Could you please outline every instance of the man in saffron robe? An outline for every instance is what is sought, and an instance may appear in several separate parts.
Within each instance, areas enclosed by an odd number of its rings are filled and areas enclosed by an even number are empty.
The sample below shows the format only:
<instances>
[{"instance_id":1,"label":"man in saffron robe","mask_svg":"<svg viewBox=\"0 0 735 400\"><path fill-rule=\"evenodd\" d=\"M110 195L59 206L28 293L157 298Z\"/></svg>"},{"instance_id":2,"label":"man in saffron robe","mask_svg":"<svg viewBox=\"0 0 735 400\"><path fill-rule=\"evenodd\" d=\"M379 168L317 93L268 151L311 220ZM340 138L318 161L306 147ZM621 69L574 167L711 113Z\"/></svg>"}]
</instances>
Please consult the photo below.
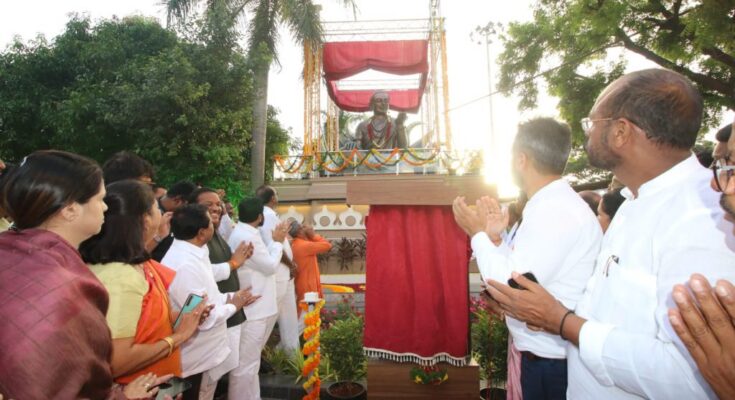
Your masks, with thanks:
<instances>
[{"instance_id":1,"label":"man in saffron robe","mask_svg":"<svg viewBox=\"0 0 735 400\"><path fill-rule=\"evenodd\" d=\"M294 257L294 261L297 266L297 272L295 280L296 292L296 297L297 301L302 301L306 292L318 292L320 297L323 298L317 255L328 252L332 247L330 242L314 232L313 226L303 226L294 220L290 226L289 233L294 239L291 245Z\"/></svg>"}]
</instances>

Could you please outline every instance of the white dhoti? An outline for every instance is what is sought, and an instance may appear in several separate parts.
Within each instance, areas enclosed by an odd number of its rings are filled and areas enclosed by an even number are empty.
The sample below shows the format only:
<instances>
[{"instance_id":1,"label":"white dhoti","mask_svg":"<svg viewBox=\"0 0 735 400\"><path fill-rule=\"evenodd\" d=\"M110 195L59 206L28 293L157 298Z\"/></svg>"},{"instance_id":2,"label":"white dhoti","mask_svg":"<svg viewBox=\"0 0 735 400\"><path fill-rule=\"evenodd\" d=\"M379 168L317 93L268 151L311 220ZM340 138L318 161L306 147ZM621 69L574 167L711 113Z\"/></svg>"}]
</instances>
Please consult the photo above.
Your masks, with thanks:
<instances>
[{"instance_id":1,"label":"white dhoti","mask_svg":"<svg viewBox=\"0 0 735 400\"><path fill-rule=\"evenodd\" d=\"M267 330L270 323L277 318L277 314L267 318L255 320L248 320L241 324L241 330L239 344L239 365L231 371L229 376L228 399L255 400L260 400L259 371L262 351L268 339Z\"/></svg>"},{"instance_id":2,"label":"white dhoti","mask_svg":"<svg viewBox=\"0 0 735 400\"><path fill-rule=\"evenodd\" d=\"M294 279L288 281L277 282L277 290L278 318L272 320L268 327L267 336L269 337L272 332L277 320L278 323L281 341L277 346L289 353L300 348L299 338L300 334L299 332Z\"/></svg>"}]
</instances>

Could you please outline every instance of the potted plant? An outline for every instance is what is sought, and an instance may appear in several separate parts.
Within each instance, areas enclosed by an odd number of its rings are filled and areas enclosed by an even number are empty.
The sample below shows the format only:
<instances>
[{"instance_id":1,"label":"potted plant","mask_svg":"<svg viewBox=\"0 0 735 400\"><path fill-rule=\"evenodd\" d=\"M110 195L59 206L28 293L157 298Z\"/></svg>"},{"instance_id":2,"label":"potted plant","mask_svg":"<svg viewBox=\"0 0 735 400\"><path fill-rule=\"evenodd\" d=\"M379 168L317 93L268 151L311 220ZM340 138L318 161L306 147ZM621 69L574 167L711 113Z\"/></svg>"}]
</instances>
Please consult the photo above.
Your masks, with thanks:
<instances>
[{"instance_id":1,"label":"potted plant","mask_svg":"<svg viewBox=\"0 0 735 400\"><path fill-rule=\"evenodd\" d=\"M327 389L327 393L334 399L366 399L366 388L357 381L364 377L366 372L366 359L363 352L363 337L364 321L361 315L353 315L345 319L336 320L326 329L322 331L320 337L322 356L327 359L337 382L330 385Z\"/></svg>"},{"instance_id":2,"label":"potted plant","mask_svg":"<svg viewBox=\"0 0 735 400\"><path fill-rule=\"evenodd\" d=\"M480 299L473 299L471 305L471 330L472 354L480 367L481 378L487 382L487 387L481 390L481 397L486 400L493 399L506 399L506 392L503 385L507 378L507 364L508 330L504 321L497 316L488 312L485 303Z\"/></svg>"}]
</instances>

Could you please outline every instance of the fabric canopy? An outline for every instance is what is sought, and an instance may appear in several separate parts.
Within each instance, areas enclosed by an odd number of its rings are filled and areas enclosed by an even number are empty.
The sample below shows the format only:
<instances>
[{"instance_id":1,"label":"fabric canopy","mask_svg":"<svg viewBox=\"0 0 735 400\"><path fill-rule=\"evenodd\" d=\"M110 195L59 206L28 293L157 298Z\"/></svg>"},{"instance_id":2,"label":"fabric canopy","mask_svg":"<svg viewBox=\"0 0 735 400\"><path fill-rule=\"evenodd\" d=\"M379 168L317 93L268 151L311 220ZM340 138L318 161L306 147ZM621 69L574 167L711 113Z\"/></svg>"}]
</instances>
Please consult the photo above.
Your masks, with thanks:
<instances>
[{"instance_id":1,"label":"fabric canopy","mask_svg":"<svg viewBox=\"0 0 735 400\"><path fill-rule=\"evenodd\" d=\"M353 76L369 69L397 75L421 74L418 88L405 90L392 90L385 88L390 94L390 108L399 111L414 112L418 111L425 86L428 69L428 40L405 40L398 41L331 42L323 45L323 69L329 95L338 107L344 110L358 112L364 112L370 109L369 100L374 90L339 90L336 83L340 80Z\"/></svg>"},{"instance_id":2,"label":"fabric canopy","mask_svg":"<svg viewBox=\"0 0 735 400\"><path fill-rule=\"evenodd\" d=\"M370 110L370 98L376 90L339 90L336 86L336 82L328 82L327 89L330 96L340 109L352 112L365 112ZM390 103L390 109L395 111L415 113L419 109L426 80L422 80L420 87L416 89L398 90L385 90L389 93Z\"/></svg>"},{"instance_id":3,"label":"fabric canopy","mask_svg":"<svg viewBox=\"0 0 735 400\"><path fill-rule=\"evenodd\" d=\"M368 356L429 365L439 362L446 362L459 366L465 365L469 351L469 302L468 273L469 254L468 237L455 223L450 206L384 206L372 205L367 220L367 249L364 346Z\"/></svg>"}]
</instances>

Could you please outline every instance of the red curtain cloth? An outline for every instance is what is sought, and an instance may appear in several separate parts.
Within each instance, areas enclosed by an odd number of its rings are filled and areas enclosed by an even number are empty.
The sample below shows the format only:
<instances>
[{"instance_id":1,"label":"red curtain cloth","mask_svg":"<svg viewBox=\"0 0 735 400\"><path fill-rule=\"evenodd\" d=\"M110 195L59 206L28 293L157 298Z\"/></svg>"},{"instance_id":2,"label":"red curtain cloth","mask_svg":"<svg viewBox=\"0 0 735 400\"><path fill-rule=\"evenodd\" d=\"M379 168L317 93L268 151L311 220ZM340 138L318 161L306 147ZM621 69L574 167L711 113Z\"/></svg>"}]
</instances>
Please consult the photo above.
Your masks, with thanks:
<instances>
[{"instance_id":1,"label":"red curtain cloth","mask_svg":"<svg viewBox=\"0 0 735 400\"><path fill-rule=\"evenodd\" d=\"M372 69L396 75L407 75L419 73L426 74L428 70L428 61L427 56L428 40L407 40L403 41L373 41L351 42L335 42L325 43L323 49L323 69L327 80L338 80L346 78L368 69Z\"/></svg>"},{"instance_id":2,"label":"red curtain cloth","mask_svg":"<svg viewBox=\"0 0 735 400\"><path fill-rule=\"evenodd\" d=\"M371 206L367 226L366 306L364 342L366 354L396 361L429 364L448 362L460 366L465 364L469 350L468 236L455 224L450 206Z\"/></svg>"},{"instance_id":3,"label":"red curtain cloth","mask_svg":"<svg viewBox=\"0 0 735 400\"><path fill-rule=\"evenodd\" d=\"M327 89L330 96L340 109L352 112L365 112L370 110L370 99L375 90L359 90L341 91L337 89L335 81L327 84ZM401 112L409 112L413 113L417 112L421 104L421 99L426 81L422 79L420 88L416 89L402 90L387 90L390 98L390 109Z\"/></svg>"},{"instance_id":4,"label":"red curtain cloth","mask_svg":"<svg viewBox=\"0 0 735 400\"><path fill-rule=\"evenodd\" d=\"M425 86L428 69L428 40L406 40L404 41L372 41L350 42L335 42L325 43L323 49L323 67L329 95L338 107L346 111L361 112L370 111L369 103L370 97L374 91L368 90L357 90L341 91L337 88L336 81L349 77L369 69L397 75L421 74L418 89L389 91L390 97L390 108L397 111L414 112L418 111Z\"/></svg>"}]
</instances>

